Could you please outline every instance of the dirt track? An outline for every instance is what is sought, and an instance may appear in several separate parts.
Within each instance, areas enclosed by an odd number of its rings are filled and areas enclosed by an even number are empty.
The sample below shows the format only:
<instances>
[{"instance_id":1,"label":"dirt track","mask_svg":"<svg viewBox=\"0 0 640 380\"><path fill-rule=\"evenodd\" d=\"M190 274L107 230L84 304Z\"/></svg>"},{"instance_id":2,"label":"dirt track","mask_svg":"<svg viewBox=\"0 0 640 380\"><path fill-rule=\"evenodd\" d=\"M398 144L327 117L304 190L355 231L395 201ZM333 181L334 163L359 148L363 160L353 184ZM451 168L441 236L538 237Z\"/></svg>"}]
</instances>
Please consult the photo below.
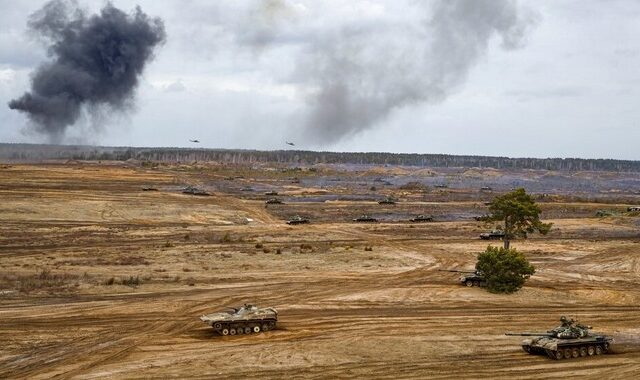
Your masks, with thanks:
<instances>
[{"instance_id":1,"label":"dirt track","mask_svg":"<svg viewBox=\"0 0 640 380\"><path fill-rule=\"evenodd\" d=\"M190 378L336 378L359 377L386 378L464 378L468 377L541 378L637 378L640 374L640 235L637 217L584 218L584 209L599 205L574 205L581 210L567 214L567 204L544 204L544 210L556 216L551 236L514 243L539 269L522 290L515 295L493 295L481 289L459 286L456 275L436 269L471 269L477 253L487 245L476 237L483 227L472 221L443 221L421 224L400 222L363 225L348 222L352 215L303 226L287 226L282 219L287 206L309 216L323 213L322 203L310 202L267 209L261 196L217 190L229 185L224 173L85 164L81 165L15 165L0 170L0 378ZM561 314L577 318L619 339L614 354L560 362L522 352L519 337L506 337L503 332L542 330L555 326ZM275 307L281 312L278 330L251 336L219 337L197 319L199 315L248 302ZM297 195L287 178L240 179L241 184L280 186ZM203 185L214 194L208 198L182 195L178 188L187 184ZM447 206L463 213L469 205L453 201ZM131 287L120 283L135 276L141 284ZM377 210L378 204L359 204L362 211ZM141 192L141 187L153 185L160 191ZM414 209L401 202L396 210Z\"/></svg>"}]
</instances>

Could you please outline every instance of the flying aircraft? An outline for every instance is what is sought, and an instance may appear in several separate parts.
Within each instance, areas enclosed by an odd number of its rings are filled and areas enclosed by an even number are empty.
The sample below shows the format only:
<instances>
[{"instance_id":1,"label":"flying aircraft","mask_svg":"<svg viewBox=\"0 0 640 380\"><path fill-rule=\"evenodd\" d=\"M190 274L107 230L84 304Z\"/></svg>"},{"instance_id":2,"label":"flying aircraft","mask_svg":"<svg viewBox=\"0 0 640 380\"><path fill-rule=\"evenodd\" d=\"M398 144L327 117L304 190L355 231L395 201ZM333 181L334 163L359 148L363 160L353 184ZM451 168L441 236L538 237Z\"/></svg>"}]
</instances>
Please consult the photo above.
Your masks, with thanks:
<instances>
[{"instance_id":1,"label":"flying aircraft","mask_svg":"<svg viewBox=\"0 0 640 380\"><path fill-rule=\"evenodd\" d=\"M294 146L296 145L292 142L288 142L287 140L286 144L293 146Z\"/></svg>"},{"instance_id":2,"label":"flying aircraft","mask_svg":"<svg viewBox=\"0 0 640 380\"><path fill-rule=\"evenodd\" d=\"M200 141L196 139L192 140L189 140L190 142L195 143L199 143Z\"/></svg>"}]
</instances>

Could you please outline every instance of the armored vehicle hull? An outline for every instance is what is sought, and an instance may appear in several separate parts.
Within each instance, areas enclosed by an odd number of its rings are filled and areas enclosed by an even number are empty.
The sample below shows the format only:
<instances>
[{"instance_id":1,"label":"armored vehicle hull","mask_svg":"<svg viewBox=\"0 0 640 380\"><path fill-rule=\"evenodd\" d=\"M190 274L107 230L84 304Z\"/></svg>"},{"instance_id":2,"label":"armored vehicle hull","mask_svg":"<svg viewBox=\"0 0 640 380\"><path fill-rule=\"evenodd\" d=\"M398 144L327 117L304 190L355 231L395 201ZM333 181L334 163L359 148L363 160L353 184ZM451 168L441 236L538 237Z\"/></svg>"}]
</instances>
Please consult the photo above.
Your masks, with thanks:
<instances>
[{"instance_id":1,"label":"armored vehicle hull","mask_svg":"<svg viewBox=\"0 0 640 380\"><path fill-rule=\"evenodd\" d=\"M610 343L614 340L610 337L600 335L588 336L590 337L571 339L562 339L546 336L523 340L522 347L524 351L531 354L546 355L552 359L558 360L567 359L574 359L580 357L599 355L609 352Z\"/></svg>"},{"instance_id":2,"label":"armored vehicle hull","mask_svg":"<svg viewBox=\"0 0 640 380\"><path fill-rule=\"evenodd\" d=\"M205 323L213 327L215 331L224 336L229 335L236 335L258 333L275 329L278 317L278 313L276 309L270 307L266 308L259 308L253 305L245 305L240 308L231 311L214 313L201 316L200 319Z\"/></svg>"}]
</instances>

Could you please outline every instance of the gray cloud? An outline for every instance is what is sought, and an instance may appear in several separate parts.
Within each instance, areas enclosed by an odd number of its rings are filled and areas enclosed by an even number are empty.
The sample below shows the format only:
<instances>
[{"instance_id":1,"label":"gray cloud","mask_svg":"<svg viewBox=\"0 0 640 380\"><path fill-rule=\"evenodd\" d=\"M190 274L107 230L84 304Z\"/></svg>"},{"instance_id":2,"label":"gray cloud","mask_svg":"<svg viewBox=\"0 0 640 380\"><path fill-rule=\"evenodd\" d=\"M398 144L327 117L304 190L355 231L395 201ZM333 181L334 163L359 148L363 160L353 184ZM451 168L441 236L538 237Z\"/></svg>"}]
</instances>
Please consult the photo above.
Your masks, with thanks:
<instances>
[{"instance_id":1,"label":"gray cloud","mask_svg":"<svg viewBox=\"0 0 640 380\"><path fill-rule=\"evenodd\" d=\"M104 106L113 111L122 111L128 108L141 73L152 56L154 48L165 39L164 27L160 19L150 19L139 7L130 16L109 3L97 14L89 17L72 1L53 0L47 3L29 19L29 27L49 43L49 54L53 60L41 65L32 76L31 91L9 102L9 107L26 113L36 131L47 135L51 141L58 142L64 137L67 128L76 122L84 109L92 111L94 121L102 118Z\"/></svg>"},{"instance_id":2,"label":"gray cloud","mask_svg":"<svg viewBox=\"0 0 640 380\"><path fill-rule=\"evenodd\" d=\"M334 30L313 30L313 20L299 20L297 8L283 0L265 0L256 2L248 12L250 21L228 27L235 33L237 43L252 49L279 48L290 44L295 49L293 55L295 69L288 79L297 85L306 102L307 108L303 117L305 133L322 143L332 143L378 124L390 115L394 110L415 104L441 102L463 83L472 67L486 52L493 37L500 37L504 49L512 49L522 46L529 31L536 22L537 16L529 10L521 8L515 0L440 0L414 6L422 18L386 20L381 17L338 23Z\"/></svg>"}]
</instances>

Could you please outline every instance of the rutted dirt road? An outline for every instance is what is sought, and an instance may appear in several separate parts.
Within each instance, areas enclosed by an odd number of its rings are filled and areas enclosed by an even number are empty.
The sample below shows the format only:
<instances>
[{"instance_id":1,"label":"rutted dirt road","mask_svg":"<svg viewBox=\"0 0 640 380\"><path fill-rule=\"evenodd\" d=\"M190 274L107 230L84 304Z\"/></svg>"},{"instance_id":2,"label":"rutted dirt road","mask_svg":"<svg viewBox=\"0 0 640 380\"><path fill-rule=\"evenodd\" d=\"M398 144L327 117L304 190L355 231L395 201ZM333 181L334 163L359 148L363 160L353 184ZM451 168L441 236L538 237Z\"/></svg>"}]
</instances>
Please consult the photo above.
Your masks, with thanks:
<instances>
[{"instance_id":1,"label":"rutted dirt road","mask_svg":"<svg viewBox=\"0 0 640 380\"><path fill-rule=\"evenodd\" d=\"M0 378L351 378L463 378L467 377L540 378L637 378L640 374L640 237L636 216L596 219L573 215L553 219L554 231L548 236L515 243L539 269L522 290L514 295L493 295L481 289L459 286L456 274L437 269L472 269L476 254L488 244L476 238L483 227L472 220L413 224L402 222L362 225L349 222L351 215L306 226L287 226L280 216L288 205L267 209L261 197L217 190L227 183L222 174L87 164L83 165L14 165L0 171L0 370ZM522 352L519 337L504 337L504 332L545 330L556 325L561 314L576 318L618 339L614 354L560 362ZM219 337L197 319L199 315L247 302L275 307L280 311L279 329L258 335ZM208 198L180 194L180 186L198 183L214 194ZM307 215L322 212L322 203L296 202L296 210ZM561 216L567 205L548 203L544 209ZM141 186L158 186L159 191L141 192ZM269 178L269 186L278 186L278 178Z\"/></svg>"}]
</instances>

